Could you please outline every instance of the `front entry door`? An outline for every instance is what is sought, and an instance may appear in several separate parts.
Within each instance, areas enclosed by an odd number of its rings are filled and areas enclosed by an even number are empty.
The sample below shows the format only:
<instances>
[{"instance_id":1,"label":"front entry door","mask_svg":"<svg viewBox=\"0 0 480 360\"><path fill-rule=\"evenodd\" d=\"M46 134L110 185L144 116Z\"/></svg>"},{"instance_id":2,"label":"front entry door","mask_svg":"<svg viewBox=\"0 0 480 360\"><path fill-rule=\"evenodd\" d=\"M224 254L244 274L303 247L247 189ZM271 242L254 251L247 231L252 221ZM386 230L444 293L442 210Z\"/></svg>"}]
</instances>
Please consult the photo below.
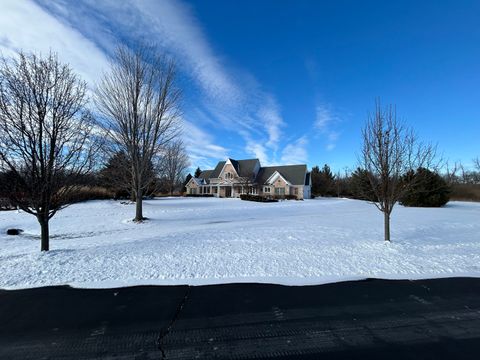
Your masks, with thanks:
<instances>
[{"instance_id":1,"label":"front entry door","mask_svg":"<svg viewBox=\"0 0 480 360\"><path fill-rule=\"evenodd\" d=\"M232 196L232 188L230 187L226 187L225 190L225 197L229 197L228 198Z\"/></svg>"}]
</instances>

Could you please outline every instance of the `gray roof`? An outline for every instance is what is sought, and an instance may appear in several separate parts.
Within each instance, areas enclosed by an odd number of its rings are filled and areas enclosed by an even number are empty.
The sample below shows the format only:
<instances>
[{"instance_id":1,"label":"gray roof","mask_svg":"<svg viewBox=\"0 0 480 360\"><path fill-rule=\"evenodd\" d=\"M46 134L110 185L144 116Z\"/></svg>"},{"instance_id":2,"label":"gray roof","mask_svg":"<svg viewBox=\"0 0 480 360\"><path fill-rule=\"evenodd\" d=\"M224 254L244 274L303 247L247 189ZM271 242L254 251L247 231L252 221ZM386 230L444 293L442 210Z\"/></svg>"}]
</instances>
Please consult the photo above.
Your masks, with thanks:
<instances>
[{"instance_id":1,"label":"gray roof","mask_svg":"<svg viewBox=\"0 0 480 360\"><path fill-rule=\"evenodd\" d=\"M277 171L289 182L293 185L305 185L307 169L307 166L303 164L304 165L292 165L280 166L262 167L259 172L256 181L259 184L265 184L270 177Z\"/></svg>"},{"instance_id":2,"label":"gray roof","mask_svg":"<svg viewBox=\"0 0 480 360\"><path fill-rule=\"evenodd\" d=\"M239 176L242 177L252 177L257 163L259 163L259 159L248 159L244 160L239 160L235 162L237 162L237 166L236 170Z\"/></svg>"},{"instance_id":3,"label":"gray roof","mask_svg":"<svg viewBox=\"0 0 480 360\"><path fill-rule=\"evenodd\" d=\"M226 162L227 161L222 161L220 162L219 162L213 171L210 175L210 178L218 178L220 174L220 173L224 166Z\"/></svg>"},{"instance_id":4,"label":"gray roof","mask_svg":"<svg viewBox=\"0 0 480 360\"><path fill-rule=\"evenodd\" d=\"M211 176L211 175L214 170L205 170L203 171L202 171L199 177L200 178L205 179L203 180L207 180L212 177Z\"/></svg>"}]
</instances>

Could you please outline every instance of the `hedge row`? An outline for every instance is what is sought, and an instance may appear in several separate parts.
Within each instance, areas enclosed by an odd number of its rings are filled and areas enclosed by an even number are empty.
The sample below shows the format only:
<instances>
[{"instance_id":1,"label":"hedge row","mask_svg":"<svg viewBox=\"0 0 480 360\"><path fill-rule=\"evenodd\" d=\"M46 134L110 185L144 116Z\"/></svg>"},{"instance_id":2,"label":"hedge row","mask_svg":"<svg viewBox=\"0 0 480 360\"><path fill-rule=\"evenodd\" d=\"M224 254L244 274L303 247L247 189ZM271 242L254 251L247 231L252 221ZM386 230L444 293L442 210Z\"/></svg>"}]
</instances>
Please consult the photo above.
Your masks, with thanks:
<instances>
[{"instance_id":1,"label":"hedge row","mask_svg":"<svg viewBox=\"0 0 480 360\"><path fill-rule=\"evenodd\" d=\"M263 196L246 194L241 194L240 197L241 200L251 201L260 202L278 202L278 200L277 199L269 198Z\"/></svg>"},{"instance_id":2,"label":"hedge row","mask_svg":"<svg viewBox=\"0 0 480 360\"><path fill-rule=\"evenodd\" d=\"M214 195L212 194L187 194L184 196L189 197L214 197Z\"/></svg>"},{"instance_id":3,"label":"hedge row","mask_svg":"<svg viewBox=\"0 0 480 360\"><path fill-rule=\"evenodd\" d=\"M279 198L287 200L298 200L297 196L295 195L284 195L283 197L279 197Z\"/></svg>"}]
</instances>

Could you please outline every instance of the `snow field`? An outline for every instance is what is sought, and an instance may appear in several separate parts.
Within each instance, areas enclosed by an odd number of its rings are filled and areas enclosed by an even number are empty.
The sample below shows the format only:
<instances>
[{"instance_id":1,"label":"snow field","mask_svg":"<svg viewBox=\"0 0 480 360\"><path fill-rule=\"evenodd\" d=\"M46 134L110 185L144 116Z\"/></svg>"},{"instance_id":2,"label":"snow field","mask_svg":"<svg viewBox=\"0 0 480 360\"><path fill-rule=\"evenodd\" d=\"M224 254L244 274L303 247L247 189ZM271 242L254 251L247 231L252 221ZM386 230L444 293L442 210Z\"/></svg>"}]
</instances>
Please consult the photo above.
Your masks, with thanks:
<instances>
[{"instance_id":1,"label":"snow field","mask_svg":"<svg viewBox=\"0 0 480 360\"><path fill-rule=\"evenodd\" d=\"M313 284L370 277L411 279L453 276L480 276L480 203L452 202L445 207L436 209L395 207L392 217L392 244L383 242L383 215L370 203L346 199L322 199L262 204L232 199L200 198L163 198L144 202L144 213L150 220L141 224L133 224L134 206L112 201L93 201L73 205L57 214L51 221L51 252L40 253L39 226L33 216L20 212L0 212L0 287L8 289L67 284L82 287L109 287L145 284L207 284L233 282L264 282L296 285ZM20 237L8 236L4 232L11 227L21 228L26 231Z\"/></svg>"}]
</instances>

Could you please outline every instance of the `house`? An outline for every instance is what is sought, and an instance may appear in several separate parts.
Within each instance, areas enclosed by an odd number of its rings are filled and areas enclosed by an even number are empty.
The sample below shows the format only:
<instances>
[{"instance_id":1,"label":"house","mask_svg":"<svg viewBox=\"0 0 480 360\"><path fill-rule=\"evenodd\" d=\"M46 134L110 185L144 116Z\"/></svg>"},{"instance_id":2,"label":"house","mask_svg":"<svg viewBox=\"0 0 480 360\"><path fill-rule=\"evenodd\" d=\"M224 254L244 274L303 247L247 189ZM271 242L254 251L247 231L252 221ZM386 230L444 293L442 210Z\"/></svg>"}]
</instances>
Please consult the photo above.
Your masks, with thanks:
<instances>
[{"instance_id":1,"label":"house","mask_svg":"<svg viewBox=\"0 0 480 360\"><path fill-rule=\"evenodd\" d=\"M217 197L238 197L242 194L251 194L283 198L286 195L294 195L299 199L310 198L311 191L310 180L310 175L305 164L261 167L259 159L236 160L228 158L226 161L219 161L214 170L204 170L198 178L193 177L186 185L187 194L211 194Z\"/></svg>"}]
</instances>

